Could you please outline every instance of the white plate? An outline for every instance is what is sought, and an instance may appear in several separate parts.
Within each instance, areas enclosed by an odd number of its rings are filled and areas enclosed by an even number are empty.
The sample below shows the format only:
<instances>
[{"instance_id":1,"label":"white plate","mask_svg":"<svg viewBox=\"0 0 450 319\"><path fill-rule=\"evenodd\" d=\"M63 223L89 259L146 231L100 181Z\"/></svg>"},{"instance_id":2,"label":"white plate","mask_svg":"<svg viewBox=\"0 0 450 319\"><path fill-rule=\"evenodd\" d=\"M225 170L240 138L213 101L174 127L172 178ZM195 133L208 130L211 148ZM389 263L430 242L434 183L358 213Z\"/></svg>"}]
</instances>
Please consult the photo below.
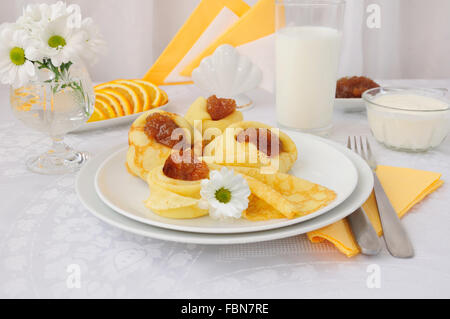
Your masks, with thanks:
<instances>
[{"instance_id":1,"label":"white plate","mask_svg":"<svg viewBox=\"0 0 450 319\"><path fill-rule=\"evenodd\" d=\"M365 110L365 104L363 99L361 98L336 98L335 101L335 106L336 108L344 110L346 112L359 112Z\"/></svg>"},{"instance_id":2,"label":"white plate","mask_svg":"<svg viewBox=\"0 0 450 319\"><path fill-rule=\"evenodd\" d=\"M331 146L308 135L295 132L289 132L290 136L296 144L299 151L300 157L290 172L299 177L327 187L335 191L337 195L336 199L327 206L309 215L293 219L279 219L267 221L250 221L243 218L231 221L217 221L208 216L194 219L173 219L162 217L145 207L143 201L149 197L149 187L145 182L138 178L131 176L127 171L124 164L126 159L127 147L111 155L100 167L96 175L96 191L100 198L109 206L120 214L143 223L164 228L183 231L210 233L238 233L260 231L283 227L306 221L325 213L340 204L351 195L357 184L358 176L355 166L344 154Z\"/></svg>"},{"instance_id":3,"label":"white plate","mask_svg":"<svg viewBox=\"0 0 450 319\"><path fill-rule=\"evenodd\" d=\"M128 218L116 212L105 204L102 201L97 195L95 189L95 174L102 163L109 157L112 152L120 150L117 148L91 159L82 169L77 176L76 187L77 193L80 200L87 209L94 215L105 222L120 229L136 234L157 239L184 243L218 245L221 244L241 244L274 240L294 236L318 229L327 226L348 216L365 202L371 193L373 188L373 176L371 170L363 160L356 154L335 143L328 142L339 150L345 153L352 161L357 169L359 177L357 187L350 197L340 205L323 215L301 223L277 229L258 232L231 234L213 234L184 232L166 229L148 225Z\"/></svg>"},{"instance_id":4,"label":"white plate","mask_svg":"<svg viewBox=\"0 0 450 319\"><path fill-rule=\"evenodd\" d=\"M82 132L99 129L128 124L132 123L135 120L145 112L140 112L134 114L128 115L100 121L86 123L74 131L72 133ZM162 110L166 109L170 105L170 101L169 103L154 109Z\"/></svg>"}]
</instances>

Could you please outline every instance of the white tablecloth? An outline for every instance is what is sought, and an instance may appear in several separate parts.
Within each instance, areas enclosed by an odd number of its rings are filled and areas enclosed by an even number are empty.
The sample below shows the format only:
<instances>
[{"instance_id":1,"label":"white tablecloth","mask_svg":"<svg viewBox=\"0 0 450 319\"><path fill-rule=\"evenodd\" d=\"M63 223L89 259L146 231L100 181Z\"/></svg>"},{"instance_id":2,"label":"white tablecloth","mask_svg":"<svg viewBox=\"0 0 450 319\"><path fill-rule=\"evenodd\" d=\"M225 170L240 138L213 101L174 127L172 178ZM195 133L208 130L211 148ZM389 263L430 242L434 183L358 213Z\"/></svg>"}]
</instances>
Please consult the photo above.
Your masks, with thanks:
<instances>
[{"instance_id":1,"label":"white tablecloth","mask_svg":"<svg viewBox=\"0 0 450 319\"><path fill-rule=\"evenodd\" d=\"M410 233L417 257L408 261L392 258L385 250L377 257L358 256L349 260L329 244L312 245L302 236L256 244L224 246L191 245L161 241L130 234L107 225L90 214L79 201L74 189L75 175L43 176L31 173L24 167L24 159L29 155L44 151L51 145L48 138L27 128L14 118L9 106L8 88L1 87L0 98L3 104L0 113L0 297L68 297L134 297L225 298L262 297L277 298L332 297L450 297L450 192L448 183L419 204L402 221ZM371 140L380 164L429 170L444 173L443 179L450 183L450 141L446 140L439 148L424 154L413 154L390 151ZM127 126L69 135L67 141L71 146L97 154L119 143L127 143ZM365 113L347 114L336 109L332 139L344 143L347 135L370 135ZM245 114L246 118L274 124L273 96L260 90L252 93L257 106ZM172 111L183 113L199 92L193 87L174 86L167 89L174 106ZM450 81L417 81L391 81L398 85L408 85L450 88ZM372 279L379 274L379 285Z\"/></svg>"}]
</instances>

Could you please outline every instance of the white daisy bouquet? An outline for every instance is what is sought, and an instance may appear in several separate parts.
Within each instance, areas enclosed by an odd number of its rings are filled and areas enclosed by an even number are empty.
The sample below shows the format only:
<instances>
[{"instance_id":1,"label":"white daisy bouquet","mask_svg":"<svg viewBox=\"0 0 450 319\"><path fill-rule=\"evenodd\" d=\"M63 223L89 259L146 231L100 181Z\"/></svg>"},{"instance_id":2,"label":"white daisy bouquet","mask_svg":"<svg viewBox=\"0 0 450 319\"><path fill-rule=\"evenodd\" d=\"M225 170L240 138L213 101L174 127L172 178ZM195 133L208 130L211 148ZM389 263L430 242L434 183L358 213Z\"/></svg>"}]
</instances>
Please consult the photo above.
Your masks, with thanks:
<instances>
[{"instance_id":1,"label":"white daisy bouquet","mask_svg":"<svg viewBox=\"0 0 450 319\"><path fill-rule=\"evenodd\" d=\"M93 63L97 61L99 54L104 52L105 44L99 31L91 18L82 19L79 5L68 5L61 1L54 4L32 4L23 9L23 13L15 23L5 23L0 26L0 79L3 84L9 84L16 88L23 86L32 81L42 81L39 75L45 72L47 77L44 81L59 84L53 87L54 91L66 87L70 87L75 91L82 91L81 83L70 79L70 69L73 64L80 59L85 62Z\"/></svg>"}]
</instances>

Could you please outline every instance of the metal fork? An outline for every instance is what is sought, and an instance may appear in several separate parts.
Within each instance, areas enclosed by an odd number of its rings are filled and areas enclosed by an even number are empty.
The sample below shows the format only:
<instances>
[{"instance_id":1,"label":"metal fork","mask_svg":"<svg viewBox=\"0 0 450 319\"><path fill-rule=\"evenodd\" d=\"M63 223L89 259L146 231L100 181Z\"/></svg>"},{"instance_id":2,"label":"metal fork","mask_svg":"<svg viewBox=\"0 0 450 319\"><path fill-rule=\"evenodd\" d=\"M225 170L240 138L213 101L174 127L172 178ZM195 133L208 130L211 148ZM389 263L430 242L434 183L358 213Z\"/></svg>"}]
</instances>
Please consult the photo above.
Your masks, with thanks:
<instances>
[{"instance_id":1,"label":"metal fork","mask_svg":"<svg viewBox=\"0 0 450 319\"><path fill-rule=\"evenodd\" d=\"M362 254L371 256L378 255L382 248L380 240L376 232L368 218L362 207L361 207L346 218L349 223L356 241L357 242ZM356 150L352 148L350 137L349 136L347 147L354 150L356 153Z\"/></svg>"},{"instance_id":2,"label":"metal fork","mask_svg":"<svg viewBox=\"0 0 450 319\"><path fill-rule=\"evenodd\" d=\"M374 179L374 190L385 240L388 250L392 256L399 258L410 258L414 256L414 250L408 235L391 203L388 198L375 172L377 164L371 150L367 137L365 139L365 143L363 142L363 138L359 136L359 144L356 135L354 138L354 149L367 163L373 171ZM348 138L348 143L351 143L351 137Z\"/></svg>"}]
</instances>

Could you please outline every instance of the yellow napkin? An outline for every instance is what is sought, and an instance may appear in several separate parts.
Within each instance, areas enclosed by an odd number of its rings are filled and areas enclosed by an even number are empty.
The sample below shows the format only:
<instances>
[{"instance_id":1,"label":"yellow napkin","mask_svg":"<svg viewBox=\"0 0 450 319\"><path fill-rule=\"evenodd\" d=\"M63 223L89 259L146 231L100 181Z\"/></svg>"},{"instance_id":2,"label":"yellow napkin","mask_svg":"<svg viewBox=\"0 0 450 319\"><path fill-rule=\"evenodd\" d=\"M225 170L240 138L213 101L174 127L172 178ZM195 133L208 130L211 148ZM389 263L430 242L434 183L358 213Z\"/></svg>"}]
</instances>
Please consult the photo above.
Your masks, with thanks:
<instances>
[{"instance_id":1,"label":"yellow napkin","mask_svg":"<svg viewBox=\"0 0 450 319\"><path fill-rule=\"evenodd\" d=\"M259 0L251 7L243 0L201 0L197 7L143 78L158 85L165 84L182 84L191 83L191 75L193 70L198 67L202 59L210 55L222 44L228 44L239 47L252 43L272 35L275 30L275 0ZM273 46L271 42L263 42L258 51L263 51Z\"/></svg>"},{"instance_id":2,"label":"yellow napkin","mask_svg":"<svg viewBox=\"0 0 450 319\"><path fill-rule=\"evenodd\" d=\"M403 217L412 207L441 186L444 182L440 179L442 175L438 173L431 172L412 169L386 166L378 166L377 171L377 175L391 202L399 217ZM354 238L347 220L344 219L321 229L313 231L307 234L310 241L314 243L319 243L327 240L334 244L340 251L349 257L359 254L360 250ZM382 228L374 195L372 194L363 206L364 210L368 216L378 235L382 236Z\"/></svg>"},{"instance_id":3,"label":"yellow napkin","mask_svg":"<svg viewBox=\"0 0 450 319\"><path fill-rule=\"evenodd\" d=\"M183 76L190 76L195 68L199 67L201 60L210 55L222 44L229 44L236 47L252 42L270 35L275 32L275 0L260 0L250 9L236 22L225 32L221 35L212 43L185 68L181 73Z\"/></svg>"},{"instance_id":4,"label":"yellow napkin","mask_svg":"<svg viewBox=\"0 0 450 319\"><path fill-rule=\"evenodd\" d=\"M191 79L180 75L181 70L209 46L209 44L221 34L240 19L246 12L250 10L250 6L243 0L201 0L193 12L166 48L143 78L158 85L165 84L181 84L188 83Z\"/></svg>"}]
</instances>

